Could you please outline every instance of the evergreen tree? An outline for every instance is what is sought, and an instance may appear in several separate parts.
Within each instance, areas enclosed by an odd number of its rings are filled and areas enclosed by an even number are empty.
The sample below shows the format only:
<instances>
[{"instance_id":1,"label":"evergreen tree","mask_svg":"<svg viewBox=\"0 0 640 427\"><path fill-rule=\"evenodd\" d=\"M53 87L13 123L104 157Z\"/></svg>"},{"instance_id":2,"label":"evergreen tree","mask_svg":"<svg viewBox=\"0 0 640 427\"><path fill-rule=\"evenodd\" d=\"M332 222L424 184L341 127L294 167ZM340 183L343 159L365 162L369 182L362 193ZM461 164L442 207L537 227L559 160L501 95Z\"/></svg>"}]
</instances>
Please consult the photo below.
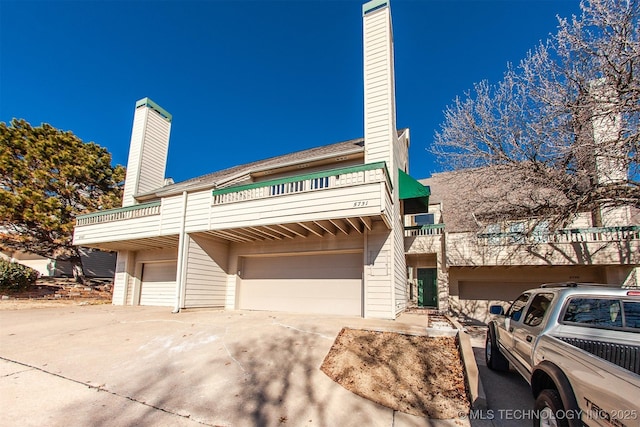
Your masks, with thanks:
<instances>
[{"instance_id":1,"label":"evergreen tree","mask_svg":"<svg viewBox=\"0 0 640 427\"><path fill-rule=\"evenodd\" d=\"M70 131L63 131L46 124L36 127L21 119L13 119L9 125L0 121L0 248L7 250L28 252L45 257L68 259L77 266L81 265L78 250L72 243L76 215L120 206L122 194L120 183L124 180L125 170L122 166L111 166L111 155L107 150L92 142L85 143Z\"/></svg>"}]
</instances>

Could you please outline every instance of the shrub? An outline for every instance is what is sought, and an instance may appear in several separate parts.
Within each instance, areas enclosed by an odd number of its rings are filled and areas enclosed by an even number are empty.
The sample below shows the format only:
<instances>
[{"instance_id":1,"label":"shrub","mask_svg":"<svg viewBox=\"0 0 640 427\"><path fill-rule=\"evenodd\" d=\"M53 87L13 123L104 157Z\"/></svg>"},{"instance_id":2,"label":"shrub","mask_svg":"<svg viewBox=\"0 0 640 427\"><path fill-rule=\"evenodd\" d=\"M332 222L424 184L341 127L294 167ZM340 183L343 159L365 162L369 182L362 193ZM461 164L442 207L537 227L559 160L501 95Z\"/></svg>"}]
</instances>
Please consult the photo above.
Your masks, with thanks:
<instances>
[{"instance_id":1,"label":"shrub","mask_svg":"<svg viewBox=\"0 0 640 427\"><path fill-rule=\"evenodd\" d=\"M27 266L17 263L10 262L0 258L0 291L15 291L13 292L24 290L30 285L34 284L40 274L35 270Z\"/></svg>"}]
</instances>

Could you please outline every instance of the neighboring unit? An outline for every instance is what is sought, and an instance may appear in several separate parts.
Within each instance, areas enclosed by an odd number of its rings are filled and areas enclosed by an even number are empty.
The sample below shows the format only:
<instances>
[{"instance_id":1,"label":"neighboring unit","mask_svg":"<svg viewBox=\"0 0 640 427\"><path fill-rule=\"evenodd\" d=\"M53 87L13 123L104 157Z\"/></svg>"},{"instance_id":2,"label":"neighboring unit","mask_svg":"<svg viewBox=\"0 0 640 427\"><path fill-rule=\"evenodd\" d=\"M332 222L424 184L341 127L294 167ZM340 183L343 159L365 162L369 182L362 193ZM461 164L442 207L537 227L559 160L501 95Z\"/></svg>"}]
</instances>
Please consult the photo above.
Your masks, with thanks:
<instances>
[{"instance_id":1,"label":"neighboring unit","mask_svg":"<svg viewBox=\"0 0 640 427\"><path fill-rule=\"evenodd\" d=\"M439 310L449 310L471 321L486 322L489 318L488 308L492 304L513 301L522 291L550 282L565 282L570 281L604 283L614 287L640 287L640 211L632 207L625 207L614 210L601 209L602 224L595 223L591 212L579 212L565 228L553 230L544 218L523 218L501 223L480 224L474 213L469 211L468 198L480 199L474 182L491 179L487 171L479 170L438 173L420 182L431 189L429 215L416 215L413 227L408 223L405 232L407 264L411 270L412 296L418 299L418 283L429 290L428 297L436 298ZM479 211L491 209L490 203L480 201L475 205Z\"/></svg>"},{"instance_id":2,"label":"neighboring unit","mask_svg":"<svg viewBox=\"0 0 640 427\"><path fill-rule=\"evenodd\" d=\"M535 400L535 425L564 426L624 426L637 426L640 422L640 320L640 290L613 289L605 286L566 283L545 285L520 294L505 314L502 306L491 306L491 312L497 316L489 325L485 350L487 366L495 370L508 370L511 365L530 383Z\"/></svg>"}]
</instances>

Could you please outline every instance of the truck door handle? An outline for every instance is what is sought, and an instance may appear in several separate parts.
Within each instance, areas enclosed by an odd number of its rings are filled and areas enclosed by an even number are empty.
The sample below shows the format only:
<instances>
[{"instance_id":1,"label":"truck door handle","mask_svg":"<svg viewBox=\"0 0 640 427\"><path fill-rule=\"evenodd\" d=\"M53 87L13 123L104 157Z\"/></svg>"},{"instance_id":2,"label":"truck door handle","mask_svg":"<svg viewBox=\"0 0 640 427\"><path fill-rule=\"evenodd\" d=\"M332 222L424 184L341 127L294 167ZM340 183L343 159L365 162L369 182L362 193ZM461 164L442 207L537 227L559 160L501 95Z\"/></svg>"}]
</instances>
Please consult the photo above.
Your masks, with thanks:
<instances>
[{"instance_id":1,"label":"truck door handle","mask_svg":"<svg viewBox=\"0 0 640 427\"><path fill-rule=\"evenodd\" d=\"M526 337L526 341L528 342L532 342L533 337L531 335L527 335Z\"/></svg>"}]
</instances>

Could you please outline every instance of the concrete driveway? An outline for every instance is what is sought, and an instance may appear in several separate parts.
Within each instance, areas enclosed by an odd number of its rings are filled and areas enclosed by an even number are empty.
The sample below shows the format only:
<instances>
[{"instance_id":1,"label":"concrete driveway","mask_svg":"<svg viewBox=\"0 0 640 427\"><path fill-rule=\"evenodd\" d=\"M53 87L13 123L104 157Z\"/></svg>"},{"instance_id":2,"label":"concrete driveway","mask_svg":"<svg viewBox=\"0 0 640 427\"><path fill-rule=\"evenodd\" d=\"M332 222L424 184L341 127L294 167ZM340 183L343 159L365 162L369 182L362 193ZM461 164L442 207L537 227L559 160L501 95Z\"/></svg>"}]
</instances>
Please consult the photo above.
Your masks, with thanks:
<instances>
[{"instance_id":1,"label":"concrete driveway","mask_svg":"<svg viewBox=\"0 0 640 427\"><path fill-rule=\"evenodd\" d=\"M334 382L318 369L342 327L374 327L392 330L425 329L426 317L405 314L395 321L379 321L345 317L297 315L266 312L198 310L172 314L168 308L140 307L119 307L103 305L0 311L0 408L3 426L199 426L469 426L468 420L430 420L396 412L353 394Z\"/></svg>"}]
</instances>

